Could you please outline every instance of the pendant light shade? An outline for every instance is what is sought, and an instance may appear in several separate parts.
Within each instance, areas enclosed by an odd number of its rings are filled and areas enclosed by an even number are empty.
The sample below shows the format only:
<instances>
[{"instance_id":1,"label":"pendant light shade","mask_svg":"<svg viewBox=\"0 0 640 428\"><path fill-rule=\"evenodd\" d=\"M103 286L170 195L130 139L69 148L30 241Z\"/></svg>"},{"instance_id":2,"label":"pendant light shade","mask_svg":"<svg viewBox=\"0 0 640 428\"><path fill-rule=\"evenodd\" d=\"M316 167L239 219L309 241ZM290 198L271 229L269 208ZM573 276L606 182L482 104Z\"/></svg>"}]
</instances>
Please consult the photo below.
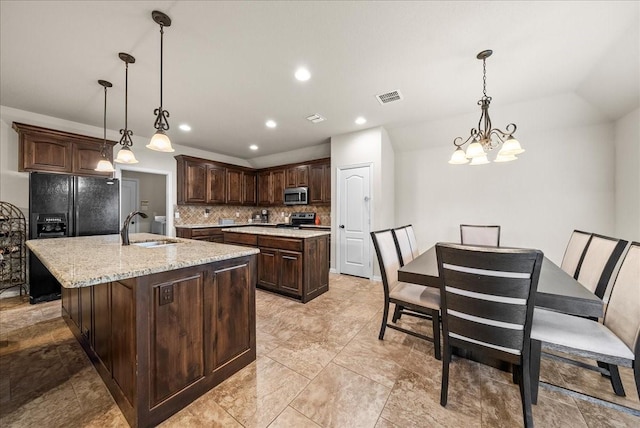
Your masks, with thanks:
<instances>
[{"instance_id":1,"label":"pendant light shade","mask_svg":"<svg viewBox=\"0 0 640 428\"><path fill-rule=\"evenodd\" d=\"M163 152L174 152L169 137L165 134L169 129L168 117L170 116L169 112L163 109L163 41L164 27L169 27L171 24L171 20L165 13L158 11L152 11L152 17L155 22L160 25L160 106L153 111L156 116L154 127L156 131L149 143L146 147L152 150Z\"/></svg>"},{"instance_id":2,"label":"pendant light shade","mask_svg":"<svg viewBox=\"0 0 640 428\"><path fill-rule=\"evenodd\" d=\"M98 80L98 82L104 89L104 102L103 125L103 142L101 154L102 157L94 171L103 172L114 172L115 170L112 164L109 160L107 154L106 131L106 119L107 97L107 88L113 86L110 82L103 80Z\"/></svg>"},{"instance_id":3,"label":"pendant light shade","mask_svg":"<svg viewBox=\"0 0 640 428\"><path fill-rule=\"evenodd\" d=\"M164 131L158 130L154 135L149 143L146 147L153 150L163 152L173 152L176 151L172 148L171 143L169 138Z\"/></svg>"},{"instance_id":4,"label":"pendant light shade","mask_svg":"<svg viewBox=\"0 0 640 428\"><path fill-rule=\"evenodd\" d=\"M138 161L133 153L130 148L125 146L120 149L115 160L116 163L133 164L138 163Z\"/></svg>"},{"instance_id":5,"label":"pendant light shade","mask_svg":"<svg viewBox=\"0 0 640 428\"><path fill-rule=\"evenodd\" d=\"M451 158L448 163L451 164L457 165L458 164L465 164L469 162L464 151L460 148L457 148L452 155Z\"/></svg>"},{"instance_id":6,"label":"pendant light shade","mask_svg":"<svg viewBox=\"0 0 640 428\"><path fill-rule=\"evenodd\" d=\"M114 161L118 163L133 164L138 163L138 161L135 157L131 149L133 143L131 138L132 136L132 131L128 129L128 121L127 123L128 115L128 65L131 63L135 63L135 58L129 54L120 52L119 55L120 59L125 63L125 125L124 129L120 129L120 133L122 136L119 143L122 146L119 151L115 160Z\"/></svg>"}]
</instances>

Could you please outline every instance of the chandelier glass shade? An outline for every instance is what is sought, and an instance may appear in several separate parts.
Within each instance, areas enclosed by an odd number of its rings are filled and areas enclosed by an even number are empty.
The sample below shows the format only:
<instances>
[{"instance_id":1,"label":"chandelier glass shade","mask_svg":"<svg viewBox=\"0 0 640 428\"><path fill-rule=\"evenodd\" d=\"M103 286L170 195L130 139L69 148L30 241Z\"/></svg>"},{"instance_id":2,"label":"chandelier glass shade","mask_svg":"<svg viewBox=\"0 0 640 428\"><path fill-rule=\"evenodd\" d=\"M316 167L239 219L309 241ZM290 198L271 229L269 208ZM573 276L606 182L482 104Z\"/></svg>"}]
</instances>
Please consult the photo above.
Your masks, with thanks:
<instances>
[{"instance_id":1,"label":"chandelier glass shade","mask_svg":"<svg viewBox=\"0 0 640 428\"><path fill-rule=\"evenodd\" d=\"M164 27L171 26L171 19L164 13L157 11L153 11L152 16L153 20L160 25L160 106L153 111L156 116L154 127L156 131L149 143L146 147L152 150L163 152L174 152L169 137L165 134L169 129L168 117L170 116L169 112L163 109L163 41Z\"/></svg>"},{"instance_id":2,"label":"chandelier glass shade","mask_svg":"<svg viewBox=\"0 0 640 428\"><path fill-rule=\"evenodd\" d=\"M106 130L106 120L107 98L107 88L113 86L110 82L103 80L98 80L98 82L104 89L104 103L103 126L103 143L101 153L101 159L98 163L94 171L103 172L114 172L115 170L107 155Z\"/></svg>"},{"instance_id":3,"label":"chandelier glass shade","mask_svg":"<svg viewBox=\"0 0 640 428\"><path fill-rule=\"evenodd\" d=\"M125 63L125 127L119 131L122 136L119 143L122 147L120 149L114 162L126 164L132 164L139 163L132 151L131 148L133 144L131 137L133 136L132 131L128 129L128 73L128 65L131 63L135 63L135 58L129 54L120 52L119 55L120 59Z\"/></svg>"},{"instance_id":4,"label":"chandelier glass shade","mask_svg":"<svg viewBox=\"0 0 640 428\"><path fill-rule=\"evenodd\" d=\"M523 153L525 151L521 146L519 142L514 136L517 126L513 123L508 124L505 131L492 127L492 123L489 115L489 108L492 98L486 94L486 59L492 54L492 50L486 50L478 53L477 58L483 60L483 97L477 102L481 109L481 114L477 128L471 128L470 135L465 141L462 137L455 138L453 142L455 150L449 161L450 164L459 165L468 163L471 165L481 165L489 163L487 153L501 146L494 162L509 162L517 159L516 155ZM468 143L465 151L464 146Z\"/></svg>"}]
</instances>

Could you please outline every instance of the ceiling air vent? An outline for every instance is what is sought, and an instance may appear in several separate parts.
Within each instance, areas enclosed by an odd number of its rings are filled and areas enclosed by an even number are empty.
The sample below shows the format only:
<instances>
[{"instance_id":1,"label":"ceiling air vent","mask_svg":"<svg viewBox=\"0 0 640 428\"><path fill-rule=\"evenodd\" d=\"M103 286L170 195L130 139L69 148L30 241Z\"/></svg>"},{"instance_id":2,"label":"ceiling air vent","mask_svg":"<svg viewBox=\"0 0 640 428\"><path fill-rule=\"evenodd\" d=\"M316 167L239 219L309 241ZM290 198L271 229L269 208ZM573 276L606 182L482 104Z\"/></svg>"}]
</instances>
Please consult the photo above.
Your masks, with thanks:
<instances>
[{"instance_id":1,"label":"ceiling air vent","mask_svg":"<svg viewBox=\"0 0 640 428\"><path fill-rule=\"evenodd\" d=\"M313 123L317 123L322 122L326 120L326 118L318 114L313 114L307 117L306 118L306 119Z\"/></svg>"},{"instance_id":2,"label":"ceiling air vent","mask_svg":"<svg viewBox=\"0 0 640 428\"><path fill-rule=\"evenodd\" d=\"M392 102L399 101L403 99L401 92L397 90L393 91L382 94L376 95L376 99L377 99L379 103L383 105Z\"/></svg>"}]
</instances>

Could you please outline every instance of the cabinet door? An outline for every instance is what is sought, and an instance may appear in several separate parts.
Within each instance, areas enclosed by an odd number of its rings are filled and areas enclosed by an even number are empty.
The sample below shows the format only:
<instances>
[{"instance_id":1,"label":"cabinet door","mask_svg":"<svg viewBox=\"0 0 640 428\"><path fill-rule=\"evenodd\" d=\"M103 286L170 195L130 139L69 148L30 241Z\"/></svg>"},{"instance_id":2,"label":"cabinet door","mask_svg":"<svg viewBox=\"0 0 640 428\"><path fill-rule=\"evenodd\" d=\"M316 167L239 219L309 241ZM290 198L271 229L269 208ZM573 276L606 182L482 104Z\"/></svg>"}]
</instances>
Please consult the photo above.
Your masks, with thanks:
<instances>
[{"instance_id":1,"label":"cabinet door","mask_svg":"<svg viewBox=\"0 0 640 428\"><path fill-rule=\"evenodd\" d=\"M226 172L227 187L226 198L226 203L229 204L239 205L242 203L243 189L243 172L239 170L227 169Z\"/></svg>"},{"instance_id":2,"label":"cabinet door","mask_svg":"<svg viewBox=\"0 0 640 428\"><path fill-rule=\"evenodd\" d=\"M258 266L257 270L258 278L258 284L276 289L278 285L278 271L277 266L278 260L278 250L264 248L260 248L260 252L258 255Z\"/></svg>"},{"instance_id":3,"label":"cabinet door","mask_svg":"<svg viewBox=\"0 0 640 428\"><path fill-rule=\"evenodd\" d=\"M204 359L203 355L204 339L204 311L203 281L202 274L189 272L181 275L167 274L167 280L153 286L151 290L152 307L149 317L151 337L149 362L151 390L149 400L151 405L155 405L182 390L204 375Z\"/></svg>"},{"instance_id":4,"label":"cabinet door","mask_svg":"<svg viewBox=\"0 0 640 428\"><path fill-rule=\"evenodd\" d=\"M95 169L98 163L102 158L102 146L94 143L74 143L72 151L72 173L82 175L103 175L111 178L112 172L97 172ZM112 162L113 153L112 148L109 144L106 149L108 158Z\"/></svg>"},{"instance_id":5,"label":"cabinet door","mask_svg":"<svg viewBox=\"0 0 640 428\"><path fill-rule=\"evenodd\" d=\"M272 195L271 204L276 205L284 205L284 199L285 177L285 170L283 169L281 170L276 170L271 172L272 176Z\"/></svg>"},{"instance_id":6,"label":"cabinet door","mask_svg":"<svg viewBox=\"0 0 640 428\"><path fill-rule=\"evenodd\" d=\"M325 164L323 168L323 174L322 183L323 181L322 190L323 195L321 200L325 203L331 203L331 164Z\"/></svg>"},{"instance_id":7,"label":"cabinet door","mask_svg":"<svg viewBox=\"0 0 640 428\"><path fill-rule=\"evenodd\" d=\"M286 291L295 293L302 296L302 253L284 250L279 250L278 258L278 262L280 266L280 277L279 288L280 288Z\"/></svg>"},{"instance_id":8,"label":"cabinet door","mask_svg":"<svg viewBox=\"0 0 640 428\"><path fill-rule=\"evenodd\" d=\"M324 164L314 164L310 166L310 180L308 195L309 193L309 203L322 203L324 199L323 196L324 171Z\"/></svg>"},{"instance_id":9,"label":"cabinet door","mask_svg":"<svg viewBox=\"0 0 640 428\"><path fill-rule=\"evenodd\" d=\"M251 270L252 264L242 264L223 267L206 274L210 278L205 285L205 302L209 303L205 309L205 365L207 374L219 368L224 371L226 364L255 347L255 297L253 289Z\"/></svg>"},{"instance_id":10,"label":"cabinet door","mask_svg":"<svg viewBox=\"0 0 640 428\"><path fill-rule=\"evenodd\" d=\"M206 184L207 176L207 171L206 164L200 163L199 162L185 161L183 182L184 202L187 203L205 203L207 198L207 188Z\"/></svg>"},{"instance_id":11,"label":"cabinet door","mask_svg":"<svg viewBox=\"0 0 640 428\"><path fill-rule=\"evenodd\" d=\"M213 165L207 165L207 198L205 202L215 204L224 204L226 201L226 168Z\"/></svg>"},{"instance_id":12,"label":"cabinet door","mask_svg":"<svg viewBox=\"0 0 640 428\"><path fill-rule=\"evenodd\" d=\"M24 143L21 162L22 166L21 171L29 171L33 170L55 172L63 172L70 173L72 169L71 150L71 144L63 140L49 137L42 135L31 135L29 134L24 136Z\"/></svg>"},{"instance_id":13,"label":"cabinet door","mask_svg":"<svg viewBox=\"0 0 640 428\"><path fill-rule=\"evenodd\" d=\"M271 205L272 196L271 198L272 191L272 177L270 171L260 172L257 177L258 183L258 205Z\"/></svg>"},{"instance_id":14,"label":"cabinet door","mask_svg":"<svg viewBox=\"0 0 640 428\"><path fill-rule=\"evenodd\" d=\"M331 202L331 168L330 164L321 163L323 164L315 164L310 166L309 193L309 202L313 204L327 204Z\"/></svg>"},{"instance_id":15,"label":"cabinet door","mask_svg":"<svg viewBox=\"0 0 640 428\"><path fill-rule=\"evenodd\" d=\"M256 181L256 173L244 172L243 175L243 205L256 205L256 188L257 190Z\"/></svg>"},{"instance_id":16,"label":"cabinet door","mask_svg":"<svg viewBox=\"0 0 640 428\"><path fill-rule=\"evenodd\" d=\"M309 185L309 165L299 165L297 166L291 167L286 170L286 178L285 187L305 187Z\"/></svg>"}]
</instances>

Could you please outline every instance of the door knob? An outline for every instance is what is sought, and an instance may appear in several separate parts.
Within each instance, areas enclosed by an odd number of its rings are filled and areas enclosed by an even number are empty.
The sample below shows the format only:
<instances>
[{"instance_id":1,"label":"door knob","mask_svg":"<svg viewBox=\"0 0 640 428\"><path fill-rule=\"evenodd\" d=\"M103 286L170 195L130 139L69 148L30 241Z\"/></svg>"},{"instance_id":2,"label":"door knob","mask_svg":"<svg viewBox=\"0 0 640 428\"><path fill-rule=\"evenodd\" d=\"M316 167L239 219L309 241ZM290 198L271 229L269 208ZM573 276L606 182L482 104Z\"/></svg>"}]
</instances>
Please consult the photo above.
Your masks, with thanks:
<instances>
[{"instance_id":1,"label":"door knob","mask_svg":"<svg viewBox=\"0 0 640 428\"><path fill-rule=\"evenodd\" d=\"M340 225L339 228L343 229L346 227L344 225Z\"/></svg>"}]
</instances>

